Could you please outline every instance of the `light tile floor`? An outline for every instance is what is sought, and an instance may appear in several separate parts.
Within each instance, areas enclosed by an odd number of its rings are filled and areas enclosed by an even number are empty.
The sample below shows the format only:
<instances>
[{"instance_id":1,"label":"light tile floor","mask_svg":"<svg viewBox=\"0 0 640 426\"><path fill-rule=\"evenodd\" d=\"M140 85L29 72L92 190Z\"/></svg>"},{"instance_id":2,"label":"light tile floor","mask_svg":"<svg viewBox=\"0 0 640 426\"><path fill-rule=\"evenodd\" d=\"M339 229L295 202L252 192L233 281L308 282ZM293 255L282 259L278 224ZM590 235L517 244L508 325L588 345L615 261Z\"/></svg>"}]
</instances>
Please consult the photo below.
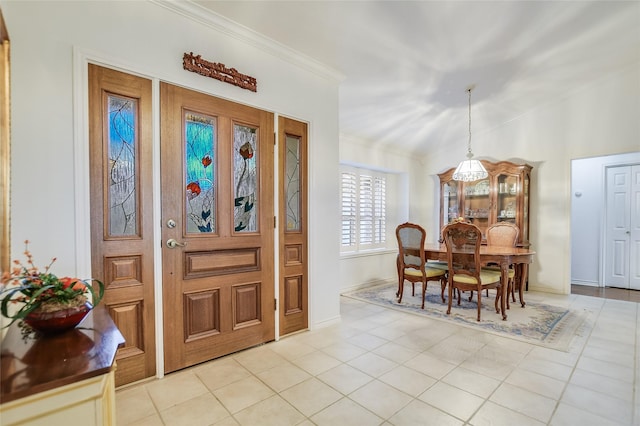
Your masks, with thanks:
<instances>
[{"instance_id":1,"label":"light tile floor","mask_svg":"<svg viewBox=\"0 0 640 426\"><path fill-rule=\"evenodd\" d=\"M638 345L640 335L638 303L578 295L560 296L527 292L526 299L567 306L587 312L588 318L575 336L568 352L554 350L436 320L429 319L341 297L342 323L330 327L301 333L171 374L163 378L121 388L116 391L117 425L278 425L439 425L640 425L640 357Z\"/></svg>"}]
</instances>

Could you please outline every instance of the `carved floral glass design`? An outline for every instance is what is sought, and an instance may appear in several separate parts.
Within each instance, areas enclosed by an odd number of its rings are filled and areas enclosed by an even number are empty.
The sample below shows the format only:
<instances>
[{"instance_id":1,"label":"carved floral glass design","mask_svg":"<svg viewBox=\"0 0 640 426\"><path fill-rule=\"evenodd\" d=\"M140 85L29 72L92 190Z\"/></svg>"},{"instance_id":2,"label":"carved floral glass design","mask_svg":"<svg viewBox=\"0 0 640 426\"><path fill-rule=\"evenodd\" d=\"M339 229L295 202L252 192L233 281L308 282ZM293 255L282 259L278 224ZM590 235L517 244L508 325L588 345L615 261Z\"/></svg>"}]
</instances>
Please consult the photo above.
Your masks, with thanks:
<instances>
[{"instance_id":1,"label":"carved floral glass design","mask_svg":"<svg viewBox=\"0 0 640 426\"><path fill-rule=\"evenodd\" d=\"M215 215L215 135L216 122L215 118L191 112L186 112L184 118L185 140L185 193L186 197L185 212L187 233L215 233L216 220Z\"/></svg>"},{"instance_id":2,"label":"carved floral glass design","mask_svg":"<svg viewBox=\"0 0 640 426\"><path fill-rule=\"evenodd\" d=\"M286 140L285 175L285 192L286 214L286 231L298 231L301 229L300 216L300 138L287 135Z\"/></svg>"},{"instance_id":3,"label":"carved floral glass design","mask_svg":"<svg viewBox=\"0 0 640 426\"><path fill-rule=\"evenodd\" d=\"M257 178L257 129L243 125L234 124L233 133L233 163L234 185L234 230L237 232L254 232L258 230L257 223L257 189L258 185Z\"/></svg>"},{"instance_id":4,"label":"carved floral glass design","mask_svg":"<svg viewBox=\"0 0 640 426\"><path fill-rule=\"evenodd\" d=\"M107 99L108 111L107 121L108 189L107 193L108 215L108 231L110 237L125 237L138 235L138 224L137 217L138 213L137 190L137 149L136 145L137 137L137 101L133 99L110 95Z\"/></svg>"}]
</instances>

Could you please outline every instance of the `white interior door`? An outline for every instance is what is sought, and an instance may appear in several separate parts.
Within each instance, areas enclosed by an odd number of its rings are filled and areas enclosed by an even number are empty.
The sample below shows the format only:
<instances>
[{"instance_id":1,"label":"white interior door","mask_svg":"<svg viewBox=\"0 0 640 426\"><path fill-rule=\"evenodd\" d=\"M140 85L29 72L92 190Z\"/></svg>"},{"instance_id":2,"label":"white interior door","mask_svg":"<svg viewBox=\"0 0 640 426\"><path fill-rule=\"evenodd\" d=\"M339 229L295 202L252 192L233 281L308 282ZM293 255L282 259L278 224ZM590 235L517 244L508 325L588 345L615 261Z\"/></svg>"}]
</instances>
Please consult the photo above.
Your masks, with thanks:
<instances>
[{"instance_id":1,"label":"white interior door","mask_svg":"<svg viewBox=\"0 0 640 426\"><path fill-rule=\"evenodd\" d=\"M606 185L607 191L605 249L605 286L640 289L640 165L607 168Z\"/></svg>"},{"instance_id":2,"label":"white interior door","mask_svg":"<svg viewBox=\"0 0 640 426\"><path fill-rule=\"evenodd\" d=\"M640 165L635 165L631 167L631 202L630 225L630 268L629 272L630 288L640 290Z\"/></svg>"}]
</instances>

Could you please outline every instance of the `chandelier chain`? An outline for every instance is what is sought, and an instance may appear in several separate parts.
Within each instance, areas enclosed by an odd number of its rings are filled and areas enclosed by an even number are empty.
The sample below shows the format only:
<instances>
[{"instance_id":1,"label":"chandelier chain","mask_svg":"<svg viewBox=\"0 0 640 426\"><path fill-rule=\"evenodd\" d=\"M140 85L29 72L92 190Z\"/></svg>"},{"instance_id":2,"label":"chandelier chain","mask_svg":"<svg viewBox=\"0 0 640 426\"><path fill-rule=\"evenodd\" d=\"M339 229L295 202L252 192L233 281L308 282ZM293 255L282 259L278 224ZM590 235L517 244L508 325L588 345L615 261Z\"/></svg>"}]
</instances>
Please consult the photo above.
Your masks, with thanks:
<instances>
[{"instance_id":1,"label":"chandelier chain","mask_svg":"<svg viewBox=\"0 0 640 426\"><path fill-rule=\"evenodd\" d=\"M486 170L480 161L480 160L473 159L473 154L471 150L471 91L474 87L472 86L467 89L468 93L469 111L468 113L469 117L469 135L467 159L461 162L455 170L452 176L453 180L467 182L471 182L487 178L488 174Z\"/></svg>"}]
</instances>

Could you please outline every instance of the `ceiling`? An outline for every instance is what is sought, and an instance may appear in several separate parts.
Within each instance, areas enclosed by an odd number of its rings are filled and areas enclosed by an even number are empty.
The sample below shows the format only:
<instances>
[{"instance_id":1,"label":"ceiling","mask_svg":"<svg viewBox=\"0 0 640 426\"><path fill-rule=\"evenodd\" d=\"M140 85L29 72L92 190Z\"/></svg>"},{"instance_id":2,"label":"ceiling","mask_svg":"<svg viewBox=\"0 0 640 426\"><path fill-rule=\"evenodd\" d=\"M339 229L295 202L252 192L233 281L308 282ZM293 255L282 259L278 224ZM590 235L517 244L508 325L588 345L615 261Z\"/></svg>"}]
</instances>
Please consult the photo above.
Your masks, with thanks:
<instances>
[{"instance_id":1,"label":"ceiling","mask_svg":"<svg viewBox=\"0 0 640 426\"><path fill-rule=\"evenodd\" d=\"M640 61L640 1L261 1L219 1L193 0L197 4L226 17L322 63L345 75L339 90L339 122L341 135L422 154L441 144L458 144L466 148L469 137L468 87L475 86L471 93L472 134L488 131L536 108L551 104L615 71Z\"/></svg>"}]
</instances>

